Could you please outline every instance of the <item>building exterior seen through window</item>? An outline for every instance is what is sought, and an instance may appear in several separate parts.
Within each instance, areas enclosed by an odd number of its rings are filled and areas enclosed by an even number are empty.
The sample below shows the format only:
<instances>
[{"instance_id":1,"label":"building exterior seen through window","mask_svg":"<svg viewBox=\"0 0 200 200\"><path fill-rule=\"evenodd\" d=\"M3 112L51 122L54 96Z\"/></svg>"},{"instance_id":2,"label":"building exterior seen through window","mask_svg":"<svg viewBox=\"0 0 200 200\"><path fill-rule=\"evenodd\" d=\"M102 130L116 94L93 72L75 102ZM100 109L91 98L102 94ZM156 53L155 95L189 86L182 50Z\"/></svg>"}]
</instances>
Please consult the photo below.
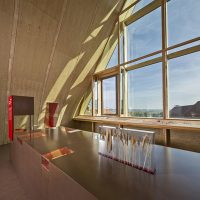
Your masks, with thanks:
<instances>
[{"instance_id":1,"label":"building exterior seen through window","mask_svg":"<svg viewBox=\"0 0 200 200\"><path fill-rule=\"evenodd\" d=\"M169 116L172 118L192 118L199 119L200 117L200 53L196 51L196 53L189 54L185 56L172 59L168 61L168 65L169 95Z\"/></svg>"}]
</instances>

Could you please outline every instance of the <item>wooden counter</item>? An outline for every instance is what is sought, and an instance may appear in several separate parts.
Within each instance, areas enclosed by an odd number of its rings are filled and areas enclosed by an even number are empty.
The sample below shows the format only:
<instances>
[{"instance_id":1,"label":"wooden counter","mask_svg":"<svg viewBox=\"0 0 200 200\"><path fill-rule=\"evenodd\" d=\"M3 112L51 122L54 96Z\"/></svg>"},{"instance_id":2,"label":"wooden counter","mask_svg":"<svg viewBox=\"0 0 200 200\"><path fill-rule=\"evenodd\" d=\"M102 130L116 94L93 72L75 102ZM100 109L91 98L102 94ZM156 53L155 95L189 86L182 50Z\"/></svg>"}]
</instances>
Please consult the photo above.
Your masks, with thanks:
<instances>
[{"instance_id":1,"label":"wooden counter","mask_svg":"<svg viewBox=\"0 0 200 200\"><path fill-rule=\"evenodd\" d=\"M22 181L28 190L36 199L51 200L63 200L67 199L72 200L94 199L113 200L136 199L140 200L144 199L153 200L169 200L185 199L199 200L200 192L200 154L161 146L155 145L155 161L157 171L155 175L151 175L139 170L102 156L98 154L98 141L96 137L97 133L82 131L70 133L61 128L47 131L45 137L36 138L30 141L21 143L16 139L12 145L11 159ZM49 171L43 170L41 166L41 155L65 146L75 151L72 154L54 159L49 163Z\"/></svg>"}]
</instances>

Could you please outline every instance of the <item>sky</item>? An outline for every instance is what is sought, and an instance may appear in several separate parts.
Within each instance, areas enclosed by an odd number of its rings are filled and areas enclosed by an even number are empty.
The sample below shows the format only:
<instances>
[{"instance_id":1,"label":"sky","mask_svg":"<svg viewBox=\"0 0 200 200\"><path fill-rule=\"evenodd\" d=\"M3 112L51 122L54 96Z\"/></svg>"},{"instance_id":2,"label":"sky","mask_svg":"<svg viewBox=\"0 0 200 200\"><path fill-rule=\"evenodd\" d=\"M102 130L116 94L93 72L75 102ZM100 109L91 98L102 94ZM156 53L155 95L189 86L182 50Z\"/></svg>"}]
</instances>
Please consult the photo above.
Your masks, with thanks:
<instances>
[{"instance_id":1,"label":"sky","mask_svg":"<svg viewBox=\"0 0 200 200\"><path fill-rule=\"evenodd\" d=\"M109 108L116 109L116 77L112 77L110 78L104 79L102 83L102 87L104 92L103 93L103 108Z\"/></svg>"},{"instance_id":2,"label":"sky","mask_svg":"<svg viewBox=\"0 0 200 200\"><path fill-rule=\"evenodd\" d=\"M173 59L168 61L169 93L169 107L170 109L177 105L190 105L195 103L200 100L200 52L196 52L188 55ZM156 63L158 64L151 65L144 68L137 69L128 73L128 104L130 109L162 109L162 63ZM200 0L170 0L168 3L168 44L169 46L177 44L196 37L200 37L200 19L199 15L200 9ZM152 12L136 21L136 22L128 26L128 59L130 60L144 55L161 49L162 42L161 41L162 32L161 27L161 9L159 8ZM113 63L117 64L117 47L107 67L111 67ZM153 0L142 0L133 12L137 10ZM112 88L107 88L107 94L112 94ZM108 104L111 108L113 107L111 99Z\"/></svg>"}]
</instances>

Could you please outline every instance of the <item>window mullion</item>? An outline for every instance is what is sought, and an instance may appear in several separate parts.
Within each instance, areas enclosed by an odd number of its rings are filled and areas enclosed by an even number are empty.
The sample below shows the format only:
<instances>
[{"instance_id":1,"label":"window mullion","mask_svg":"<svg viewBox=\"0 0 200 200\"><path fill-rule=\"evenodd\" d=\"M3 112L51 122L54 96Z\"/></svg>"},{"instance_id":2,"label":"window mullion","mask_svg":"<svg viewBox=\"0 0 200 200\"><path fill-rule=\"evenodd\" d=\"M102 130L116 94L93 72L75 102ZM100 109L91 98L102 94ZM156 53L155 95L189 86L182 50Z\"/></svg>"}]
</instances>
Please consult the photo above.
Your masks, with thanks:
<instances>
[{"instance_id":1,"label":"window mullion","mask_svg":"<svg viewBox=\"0 0 200 200\"><path fill-rule=\"evenodd\" d=\"M127 86L128 85L127 78L127 71L126 69L127 65L126 65L124 66L123 67L123 89L122 87L123 91L123 109L124 113L123 113L126 117L128 114L128 94L127 91L128 93L127 89L128 91ZM124 51L124 62L127 62L128 60L128 48L127 33L127 28L124 23L124 49L123 47Z\"/></svg>"},{"instance_id":2,"label":"window mullion","mask_svg":"<svg viewBox=\"0 0 200 200\"><path fill-rule=\"evenodd\" d=\"M162 65L163 73L162 71L163 77L163 115L164 119L167 119L169 117L168 108L168 83L167 70L168 72L167 65L167 50L166 52L167 44L167 15L166 17L167 11L166 4L166 0L162 0L161 10L162 10L162 44Z\"/></svg>"}]
</instances>

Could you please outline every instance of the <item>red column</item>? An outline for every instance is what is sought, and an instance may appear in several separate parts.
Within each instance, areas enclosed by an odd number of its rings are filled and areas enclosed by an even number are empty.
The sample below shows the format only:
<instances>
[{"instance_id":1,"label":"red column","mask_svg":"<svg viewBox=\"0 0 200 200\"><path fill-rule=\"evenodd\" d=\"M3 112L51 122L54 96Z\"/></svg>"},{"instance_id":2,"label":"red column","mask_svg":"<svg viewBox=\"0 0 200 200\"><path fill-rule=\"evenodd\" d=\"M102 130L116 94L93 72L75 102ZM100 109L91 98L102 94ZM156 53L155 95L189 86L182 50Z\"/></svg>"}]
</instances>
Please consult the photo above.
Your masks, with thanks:
<instances>
[{"instance_id":1,"label":"red column","mask_svg":"<svg viewBox=\"0 0 200 200\"><path fill-rule=\"evenodd\" d=\"M56 111L58 104L59 103L50 103L49 106L49 126L51 127L55 127L55 124L54 119Z\"/></svg>"},{"instance_id":2,"label":"red column","mask_svg":"<svg viewBox=\"0 0 200 200\"><path fill-rule=\"evenodd\" d=\"M13 141L13 98L14 97L10 96L8 98L8 135L10 140Z\"/></svg>"},{"instance_id":3,"label":"red column","mask_svg":"<svg viewBox=\"0 0 200 200\"><path fill-rule=\"evenodd\" d=\"M57 113L58 103L50 103L48 102L46 106L46 109L45 118L44 122L47 127L55 127L55 122L56 124L55 117L57 116L55 116Z\"/></svg>"}]
</instances>

